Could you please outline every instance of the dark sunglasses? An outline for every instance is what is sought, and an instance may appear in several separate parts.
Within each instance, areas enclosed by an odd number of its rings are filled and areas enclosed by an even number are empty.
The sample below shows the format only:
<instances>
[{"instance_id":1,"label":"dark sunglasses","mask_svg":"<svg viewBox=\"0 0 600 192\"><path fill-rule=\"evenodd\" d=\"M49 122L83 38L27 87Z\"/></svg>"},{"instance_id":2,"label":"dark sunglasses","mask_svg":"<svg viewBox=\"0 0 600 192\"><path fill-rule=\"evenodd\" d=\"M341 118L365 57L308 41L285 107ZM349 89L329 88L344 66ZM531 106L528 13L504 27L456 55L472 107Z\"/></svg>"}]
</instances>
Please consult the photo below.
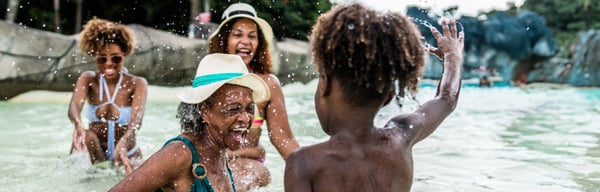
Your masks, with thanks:
<instances>
[{"instance_id":1,"label":"dark sunglasses","mask_svg":"<svg viewBox=\"0 0 600 192\"><path fill-rule=\"evenodd\" d=\"M112 63L119 63L123 60L123 56L121 55L112 55L110 56L109 56ZM106 56L98 56L94 59L97 64L104 64L108 61L108 57Z\"/></svg>"}]
</instances>

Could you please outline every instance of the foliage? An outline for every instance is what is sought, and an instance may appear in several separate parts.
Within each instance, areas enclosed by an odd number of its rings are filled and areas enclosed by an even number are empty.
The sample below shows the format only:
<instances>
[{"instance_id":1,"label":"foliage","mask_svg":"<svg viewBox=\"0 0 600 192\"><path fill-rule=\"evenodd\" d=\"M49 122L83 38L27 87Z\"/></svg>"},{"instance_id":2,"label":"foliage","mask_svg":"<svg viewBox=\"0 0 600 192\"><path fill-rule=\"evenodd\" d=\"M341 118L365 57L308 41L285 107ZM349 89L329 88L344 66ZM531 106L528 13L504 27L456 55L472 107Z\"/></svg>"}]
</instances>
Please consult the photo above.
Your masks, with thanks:
<instances>
[{"instance_id":1,"label":"foliage","mask_svg":"<svg viewBox=\"0 0 600 192\"><path fill-rule=\"evenodd\" d=\"M332 5L329 0L280 0L276 1L272 0L242 0L241 2L247 3L253 6L257 11L259 16L267 21L272 27L277 38L281 39L285 37L297 39L306 40L310 32L312 26L316 21L319 15L330 9ZM211 11L212 17L212 21L217 23L221 21L222 12L231 4L236 2L231 2L217 1L213 0L214 5Z\"/></svg>"},{"instance_id":2,"label":"foliage","mask_svg":"<svg viewBox=\"0 0 600 192\"><path fill-rule=\"evenodd\" d=\"M126 24L138 24L183 35L187 33L188 26L191 17L190 0L171 1L157 0L131 1L107 0L98 1L84 0L60 0L60 31L64 34L76 34L82 29L75 29L76 1L82 1L82 25L91 18L96 17ZM247 0L239 2L246 2L255 7L259 15L272 25L275 34L278 39L286 37L306 40L312 26L320 14L330 9L332 5L329 0ZM47 0L41 1L21 0L15 23L44 30L55 31L53 1ZM210 0L212 21L218 23L221 19L221 14L228 5L238 1L230 1ZM0 0L0 10L6 10L8 2L7 0ZM197 5L203 7L203 2ZM5 11L1 14L6 15ZM202 2L201 0L195 2Z\"/></svg>"},{"instance_id":3,"label":"foliage","mask_svg":"<svg viewBox=\"0 0 600 192\"><path fill-rule=\"evenodd\" d=\"M75 29L75 22L77 2L82 1L82 25L90 19L94 17L102 18L121 23L128 24L135 23L163 30L171 31L182 35L186 32L189 20L189 1L170 1L156 0L134 1L102 0L103 1L80 0L60 0L60 25L61 33L66 34L72 34L77 33L82 29ZM54 31L57 26L54 26L54 18L53 1L47 0L41 1L21 0L15 23L36 28L50 31ZM6 10L7 3L0 3L0 10Z\"/></svg>"},{"instance_id":4,"label":"foliage","mask_svg":"<svg viewBox=\"0 0 600 192\"><path fill-rule=\"evenodd\" d=\"M526 0L520 8L520 9L533 11L545 17L547 24L552 30L559 44L563 49L561 51L561 55L565 55L568 50L566 48L570 46L577 38L577 32L584 31L591 29L600 29L600 8L600 1L594 0L572 0L568 1L558 0Z\"/></svg>"},{"instance_id":5,"label":"foliage","mask_svg":"<svg viewBox=\"0 0 600 192\"><path fill-rule=\"evenodd\" d=\"M546 17L549 26L560 31L571 32L575 32L585 30L592 28L600 28L600 10L600 1L584 0L573 0L569 1L555 0L526 0L521 8L531 10L540 14Z\"/></svg>"}]
</instances>

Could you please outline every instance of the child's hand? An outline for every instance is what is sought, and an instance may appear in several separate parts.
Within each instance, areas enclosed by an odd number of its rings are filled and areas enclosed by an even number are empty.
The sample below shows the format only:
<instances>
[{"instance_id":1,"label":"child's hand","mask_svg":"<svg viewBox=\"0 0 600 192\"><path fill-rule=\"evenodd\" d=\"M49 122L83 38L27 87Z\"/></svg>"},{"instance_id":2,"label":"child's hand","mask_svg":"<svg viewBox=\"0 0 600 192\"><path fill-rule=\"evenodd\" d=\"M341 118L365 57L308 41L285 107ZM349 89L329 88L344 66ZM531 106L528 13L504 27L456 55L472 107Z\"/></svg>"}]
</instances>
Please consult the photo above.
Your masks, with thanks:
<instances>
[{"instance_id":1,"label":"child's hand","mask_svg":"<svg viewBox=\"0 0 600 192\"><path fill-rule=\"evenodd\" d=\"M442 29L442 34L434 27L429 27L432 33L437 42L438 47L427 47L428 52L435 55L439 58L443 60L445 56L454 54L460 58L462 58L462 54L464 46L464 32L457 32L456 23L455 19L450 19L450 26L448 26L447 21L443 18L441 23Z\"/></svg>"}]
</instances>

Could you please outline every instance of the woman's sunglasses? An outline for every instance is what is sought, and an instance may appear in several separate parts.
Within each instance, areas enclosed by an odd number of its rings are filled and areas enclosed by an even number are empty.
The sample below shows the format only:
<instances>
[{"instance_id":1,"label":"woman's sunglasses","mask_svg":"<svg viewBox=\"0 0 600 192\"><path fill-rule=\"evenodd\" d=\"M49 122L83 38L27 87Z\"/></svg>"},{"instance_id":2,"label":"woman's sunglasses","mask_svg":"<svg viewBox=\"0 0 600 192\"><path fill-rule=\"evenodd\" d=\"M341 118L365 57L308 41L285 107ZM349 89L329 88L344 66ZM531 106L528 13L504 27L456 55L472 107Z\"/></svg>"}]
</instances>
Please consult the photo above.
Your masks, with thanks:
<instances>
[{"instance_id":1,"label":"woman's sunglasses","mask_svg":"<svg viewBox=\"0 0 600 192\"><path fill-rule=\"evenodd\" d=\"M101 65L106 63L107 62L109 57L110 57L111 62L117 64L115 63L119 63L123 60L123 56L121 55L112 55L108 57L106 56L96 56L95 59L94 59L97 64L101 64Z\"/></svg>"}]
</instances>

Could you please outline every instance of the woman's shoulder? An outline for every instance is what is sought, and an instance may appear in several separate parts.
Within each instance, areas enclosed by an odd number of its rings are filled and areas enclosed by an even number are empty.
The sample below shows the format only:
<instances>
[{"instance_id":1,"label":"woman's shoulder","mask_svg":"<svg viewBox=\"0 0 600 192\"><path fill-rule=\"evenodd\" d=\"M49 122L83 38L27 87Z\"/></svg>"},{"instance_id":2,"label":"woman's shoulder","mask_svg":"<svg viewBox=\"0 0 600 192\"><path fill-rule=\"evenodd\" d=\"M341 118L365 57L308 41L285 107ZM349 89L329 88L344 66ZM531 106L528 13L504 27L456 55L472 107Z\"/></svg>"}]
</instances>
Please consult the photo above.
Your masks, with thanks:
<instances>
[{"instance_id":1,"label":"woman's shoulder","mask_svg":"<svg viewBox=\"0 0 600 192\"><path fill-rule=\"evenodd\" d=\"M159 151L161 152L156 154L163 154L163 157L168 158L173 157L177 157L173 159L170 159L170 161L176 161L172 163L178 162L176 163L179 164L189 164L185 162L189 162L190 165L192 161L192 154L191 149L184 141L172 139L168 140L160 150ZM190 157L188 158L181 158L183 157Z\"/></svg>"},{"instance_id":2,"label":"woman's shoulder","mask_svg":"<svg viewBox=\"0 0 600 192\"><path fill-rule=\"evenodd\" d=\"M148 171L157 170L161 171L160 176L156 175L154 177L168 177L167 181L173 179L180 177L182 172L188 171L192 164L192 158L191 153L189 148L185 146L184 142L180 141L173 140L169 140L163 147L149 157L139 169L143 169Z\"/></svg>"},{"instance_id":3,"label":"woman's shoulder","mask_svg":"<svg viewBox=\"0 0 600 192\"><path fill-rule=\"evenodd\" d=\"M82 81L87 84L87 82L95 82L95 81L97 77L97 73L94 71L85 71L81 73L80 73L79 77L77 81L79 82L83 82Z\"/></svg>"},{"instance_id":4,"label":"woman's shoulder","mask_svg":"<svg viewBox=\"0 0 600 192\"><path fill-rule=\"evenodd\" d=\"M146 86L148 85L148 83L146 79L144 77L135 75L130 73L123 73L123 76L129 80L131 80L131 82L135 82L136 84L140 84Z\"/></svg>"},{"instance_id":5,"label":"woman's shoulder","mask_svg":"<svg viewBox=\"0 0 600 192\"><path fill-rule=\"evenodd\" d=\"M93 78L97 77L97 73L94 71L85 71L80 74L80 78Z\"/></svg>"},{"instance_id":6,"label":"woman's shoulder","mask_svg":"<svg viewBox=\"0 0 600 192\"><path fill-rule=\"evenodd\" d=\"M270 74L256 74L263 79L269 88L269 90L271 93L271 97L273 97L277 95L281 95L282 93L282 88L281 84L279 80L276 75Z\"/></svg>"},{"instance_id":7,"label":"woman's shoulder","mask_svg":"<svg viewBox=\"0 0 600 192\"><path fill-rule=\"evenodd\" d=\"M278 77L273 74L267 73L265 74L255 74L257 75L263 79L267 84L270 87L274 86L281 87L280 81L279 81Z\"/></svg>"}]
</instances>

